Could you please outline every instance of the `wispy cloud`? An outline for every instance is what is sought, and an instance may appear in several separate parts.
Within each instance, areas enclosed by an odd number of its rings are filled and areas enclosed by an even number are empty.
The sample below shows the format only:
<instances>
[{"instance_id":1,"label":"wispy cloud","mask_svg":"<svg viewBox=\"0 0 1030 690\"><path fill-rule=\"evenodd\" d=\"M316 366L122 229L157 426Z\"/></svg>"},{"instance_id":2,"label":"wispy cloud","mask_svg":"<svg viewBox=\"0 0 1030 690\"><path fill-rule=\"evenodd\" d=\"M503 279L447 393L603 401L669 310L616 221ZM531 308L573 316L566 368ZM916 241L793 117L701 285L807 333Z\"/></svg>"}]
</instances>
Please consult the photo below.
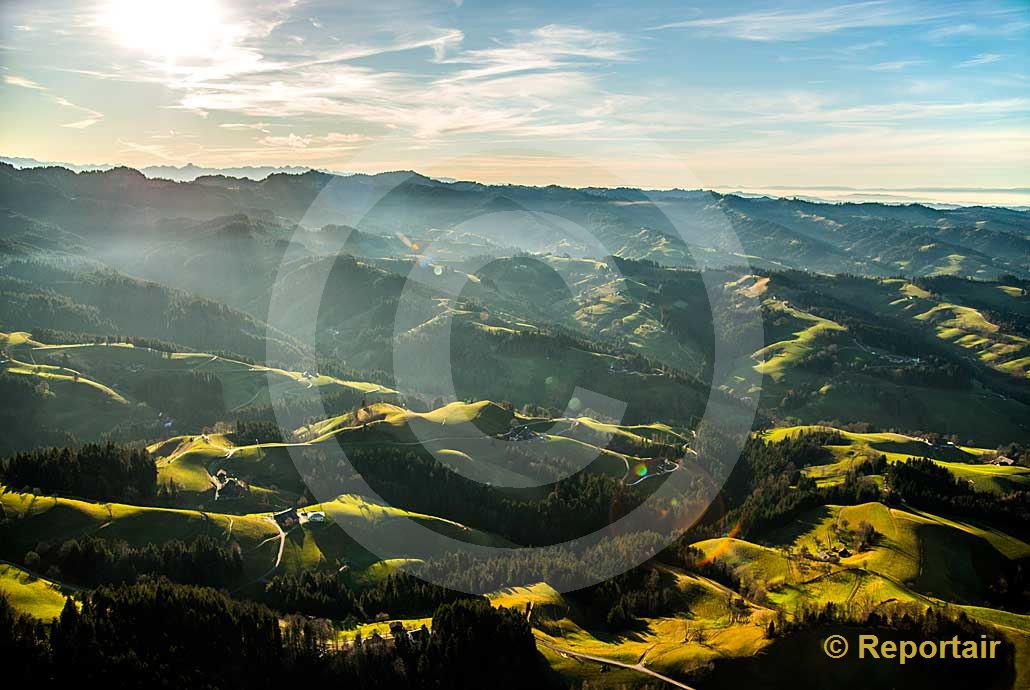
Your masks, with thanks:
<instances>
[{"instance_id":1,"label":"wispy cloud","mask_svg":"<svg viewBox=\"0 0 1030 690\"><path fill-rule=\"evenodd\" d=\"M266 136L258 141L266 146L283 147L294 149L304 149L314 146L335 145L336 150L344 150L351 147L342 145L355 144L368 139L363 134L331 132L321 136L299 136L291 132L284 136Z\"/></svg>"},{"instance_id":2,"label":"wispy cloud","mask_svg":"<svg viewBox=\"0 0 1030 690\"><path fill-rule=\"evenodd\" d=\"M56 96L51 96L55 103L64 107L86 115L85 118L60 125L63 127L75 129L82 129L90 127L98 123L104 118L104 114L95 110L75 104L62 97Z\"/></svg>"},{"instance_id":3,"label":"wispy cloud","mask_svg":"<svg viewBox=\"0 0 1030 690\"><path fill-rule=\"evenodd\" d=\"M900 60L896 61L889 61L877 63L868 66L867 69L871 71L877 71L881 72L890 71L900 71L916 65L924 64L927 61L921 60Z\"/></svg>"},{"instance_id":4,"label":"wispy cloud","mask_svg":"<svg viewBox=\"0 0 1030 690\"><path fill-rule=\"evenodd\" d=\"M1002 60L1006 56L996 53L981 53L972 58L959 63L955 67L962 68L967 68L991 64Z\"/></svg>"},{"instance_id":5,"label":"wispy cloud","mask_svg":"<svg viewBox=\"0 0 1030 690\"><path fill-rule=\"evenodd\" d=\"M9 85L23 88L44 91L47 89L35 82L25 78L13 75L5 75L4 82Z\"/></svg>"},{"instance_id":6,"label":"wispy cloud","mask_svg":"<svg viewBox=\"0 0 1030 690\"><path fill-rule=\"evenodd\" d=\"M356 45L316 57L269 57L258 51L230 66L152 66L147 77L181 93L178 107L198 112L218 111L253 117L267 123L271 118L334 117L363 122L375 129L395 129L423 139L458 133L502 132L515 136L557 136L596 129L601 123L581 114L610 96L601 89L593 72L598 66L632 60L634 49L621 34L553 24L529 30L512 31L487 48L461 49L462 31L434 29L387 38L377 45ZM444 73L428 81L422 72L381 70L355 64L356 60L389 51L431 50L429 62L444 67ZM298 148L340 143L293 135L289 137L265 137L261 143ZM226 123L225 129L268 129L244 123Z\"/></svg>"},{"instance_id":7,"label":"wispy cloud","mask_svg":"<svg viewBox=\"0 0 1030 690\"><path fill-rule=\"evenodd\" d=\"M724 16L695 18L659 25L654 29L688 29L750 41L799 41L850 29L881 27L905 25L950 16L952 11L927 9L881 0L843 4L823 8L799 10L789 9L763 10Z\"/></svg>"},{"instance_id":8,"label":"wispy cloud","mask_svg":"<svg viewBox=\"0 0 1030 690\"><path fill-rule=\"evenodd\" d=\"M788 126L800 131L813 131L814 126L829 130L848 128L895 128L920 126L928 130L944 126L950 122L979 118L1001 119L1008 118L1013 120L1030 115L1030 98L1024 97L971 100L907 100L873 103L848 103L821 90L749 92L719 90L706 90L690 95L691 100L704 101L708 106L707 114L681 129L696 127L710 132L721 129L746 139L757 130Z\"/></svg>"},{"instance_id":9,"label":"wispy cloud","mask_svg":"<svg viewBox=\"0 0 1030 690\"><path fill-rule=\"evenodd\" d=\"M65 128L82 129L92 126L104 118L104 114L94 110L71 102L65 98L50 92L48 88L34 81L15 75L4 75L4 82L11 86L38 91L52 102L60 106L87 115L85 118L60 125Z\"/></svg>"},{"instance_id":10,"label":"wispy cloud","mask_svg":"<svg viewBox=\"0 0 1030 690\"><path fill-rule=\"evenodd\" d=\"M614 32L600 32L572 26L547 25L528 32L515 32L513 40L490 48L464 51L446 61L451 63L475 65L457 73L450 80L474 79L535 70L550 70L567 67L571 63L596 62L619 62L629 60L633 52L624 37Z\"/></svg>"},{"instance_id":11,"label":"wispy cloud","mask_svg":"<svg viewBox=\"0 0 1030 690\"><path fill-rule=\"evenodd\" d=\"M266 133L270 131L271 124L267 122L256 122L252 123L223 123L219 124L219 127L227 130L238 131L242 131L255 130Z\"/></svg>"},{"instance_id":12,"label":"wispy cloud","mask_svg":"<svg viewBox=\"0 0 1030 690\"><path fill-rule=\"evenodd\" d=\"M875 40L877 41L872 41L855 44L846 47L844 50L848 52L859 52L887 46L886 42L882 40Z\"/></svg>"},{"instance_id":13,"label":"wispy cloud","mask_svg":"<svg viewBox=\"0 0 1030 690\"><path fill-rule=\"evenodd\" d=\"M268 136L261 139L260 142L272 146L284 146L290 148L306 148L311 142L311 138L301 137L293 133L285 136Z\"/></svg>"},{"instance_id":14,"label":"wispy cloud","mask_svg":"<svg viewBox=\"0 0 1030 690\"><path fill-rule=\"evenodd\" d=\"M811 170L855 170L841 162L859 154L871 173L894 174L902 157L887 148L903 146L912 168L934 174L917 154L920 134L941 151L973 152L978 139L966 135L964 147L946 149L950 132L1025 131L1030 111L1030 84L1020 68L1029 16L1016 0L981 0L974 7L959 0L769 0L741 9L734 3L703 2L700 10L655 6L657 28L643 29L629 13L583 10L558 24L553 8L532 5L505 12L457 13L447 3L380 0L357 11L322 0L218 0L220 14L200 33L193 18L175 20L191 51L177 45L176 32L161 24L146 27L152 43L93 11L107 0L45 2L23 4L9 23L35 26L34 32L10 31L3 39L11 45L0 80L5 96L61 109L66 129L55 126L51 117L24 126L40 149L92 145L95 160L120 152L128 163L159 159L217 164L279 164L305 162L340 169L368 160L366 168L424 168L439 160L464 160L481 150L559 149L611 159L611 169L649 176L654 161L639 153L655 141L688 157L711 146L700 166L752 168L748 152L753 146L770 181L792 174L811 176ZM549 166L509 158L525 168L525 181L551 176ZM15 149L30 138L0 134L0 143ZM108 126L94 126L105 116L79 102L105 108ZM569 181L579 178L581 166L568 166ZM692 39L710 36L735 39L697 43ZM483 153L484 171L497 159ZM790 62L794 68L777 70L775 61ZM991 135L991 156L1002 150ZM877 157L892 164L876 169Z\"/></svg>"},{"instance_id":15,"label":"wispy cloud","mask_svg":"<svg viewBox=\"0 0 1030 690\"><path fill-rule=\"evenodd\" d=\"M960 23L954 25L938 27L929 31L928 36L932 39L945 39L960 36L964 36L973 35L980 32L980 28L975 24L971 23Z\"/></svg>"},{"instance_id":16,"label":"wispy cloud","mask_svg":"<svg viewBox=\"0 0 1030 690\"><path fill-rule=\"evenodd\" d=\"M1012 38L1026 33L1030 28L1030 20L1026 19L1025 10L1002 10L980 14L974 21L966 21L933 28L927 33L927 37L934 41L951 42L955 39L961 40L990 37Z\"/></svg>"}]
</instances>

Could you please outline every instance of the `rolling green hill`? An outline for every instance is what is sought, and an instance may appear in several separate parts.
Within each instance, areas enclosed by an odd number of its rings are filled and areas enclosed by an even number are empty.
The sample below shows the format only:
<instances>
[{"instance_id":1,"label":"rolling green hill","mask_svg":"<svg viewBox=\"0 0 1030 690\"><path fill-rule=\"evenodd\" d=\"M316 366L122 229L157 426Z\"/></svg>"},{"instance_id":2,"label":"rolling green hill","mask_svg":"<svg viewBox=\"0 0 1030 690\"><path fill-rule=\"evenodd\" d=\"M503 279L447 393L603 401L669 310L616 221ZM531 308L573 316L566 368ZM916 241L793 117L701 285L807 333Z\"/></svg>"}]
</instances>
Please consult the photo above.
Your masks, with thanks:
<instances>
[{"instance_id":1,"label":"rolling green hill","mask_svg":"<svg viewBox=\"0 0 1030 690\"><path fill-rule=\"evenodd\" d=\"M840 437L841 441L825 447L831 452L832 462L803 468L804 473L824 485L842 482L849 470L874 457L885 456L888 462L904 462L910 459L927 457L944 467L957 477L968 481L979 490L1000 492L1030 488L1030 468L989 464L983 459L994 456L991 449L961 446L948 442L932 443L924 439L895 433L855 433L827 427L813 426L775 428L764 433L762 437L775 442L790 437L819 432L828 432Z\"/></svg>"},{"instance_id":2,"label":"rolling green hill","mask_svg":"<svg viewBox=\"0 0 1030 690\"><path fill-rule=\"evenodd\" d=\"M201 535L239 542L243 550L246 575L256 578L274 563L277 548L273 541L278 533L273 522L259 516L230 516L199 511L135 506L120 504L99 504L71 499L39 496L8 491L0 494L0 501L10 522L1 528L5 535L0 552L4 559L19 563L41 542L59 542L88 535L114 540L124 540L135 547L174 539L185 540Z\"/></svg>"},{"instance_id":3,"label":"rolling green hill","mask_svg":"<svg viewBox=\"0 0 1030 690\"><path fill-rule=\"evenodd\" d=\"M0 371L8 375L25 378L44 387L46 393L37 417L39 427L69 432L82 441L95 440L116 428L131 429L144 438L158 437L176 429L189 429L234 419L240 408L268 406L272 392L280 397L298 400L313 400L336 393L358 400L366 396L393 398L397 391L377 384L343 379L315 372L302 372L250 363L224 356L193 352L171 352L123 342L55 345L39 342L26 332L0 333L0 349L4 353Z\"/></svg>"},{"instance_id":4,"label":"rolling green hill","mask_svg":"<svg viewBox=\"0 0 1030 690\"><path fill-rule=\"evenodd\" d=\"M224 510L235 513L260 508L287 507L306 491L290 453L291 448L316 451L323 445L330 449L358 450L401 449L431 453L440 463L474 480L506 487L532 487L580 468L623 480L655 454L676 452L689 441L688 434L662 424L626 426L603 423L587 417L544 419L520 416L490 401L453 403L422 414L388 403L376 403L299 428L294 433L295 442L236 444L222 433L170 437L147 447L158 468L158 485L174 489L182 506L190 506L214 500L214 475L220 469L249 483L251 492L242 499L224 502ZM500 438L515 426L535 430L520 442L503 442Z\"/></svg>"},{"instance_id":5,"label":"rolling green hill","mask_svg":"<svg viewBox=\"0 0 1030 690\"><path fill-rule=\"evenodd\" d=\"M198 510L143 507L112 503L103 504L5 491L0 498L8 522L0 527L4 538L0 558L18 564L41 542L57 543L89 535L111 540L122 540L136 548L175 539L185 541L204 535L240 544L244 560L243 584L278 574L317 570L347 571L352 577L381 577L383 569L396 567L397 559L417 559L424 554L410 544L396 540L392 532L402 517L458 540L498 546L510 545L504 540L453 521L376 504L356 496L343 495L328 503L307 506L301 511L303 516L315 511L325 513L325 523L306 522L288 531L280 540L281 533L269 513L229 514ZM397 553L372 555L348 535L375 532L377 544ZM44 596L43 585L5 570L5 576L34 587L35 596Z\"/></svg>"},{"instance_id":6,"label":"rolling green hill","mask_svg":"<svg viewBox=\"0 0 1030 690\"><path fill-rule=\"evenodd\" d=\"M807 423L867 423L879 428L941 432L984 445L994 445L1030 434L1025 420L1030 418L1023 362L1030 343L1020 330L1027 308L1022 293L1003 284L951 280L939 288L950 292L931 292L913 282L897 279L832 278L796 273L764 275L761 290L767 348L750 354L758 363L740 358L738 367L750 366L768 375L763 384L761 407L775 417Z\"/></svg>"},{"instance_id":7,"label":"rolling green hill","mask_svg":"<svg viewBox=\"0 0 1030 690\"><path fill-rule=\"evenodd\" d=\"M0 592L5 596L16 611L30 615L45 621L49 621L59 616L65 604L66 596L70 591L53 582L33 575L23 569L8 563L0 563Z\"/></svg>"},{"instance_id":8,"label":"rolling green hill","mask_svg":"<svg viewBox=\"0 0 1030 690\"><path fill-rule=\"evenodd\" d=\"M833 603L868 610L894 605L914 604L917 610L932 608L954 609L956 605L979 621L996 626L997 631L1021 650L1030 648L1030 626L1025 618L974 603L983 601L1004 565L1030 557L1030 546L1025 541L990 528L919 511L890 508L877 502L855 506L825 506L803 514L787 525L760 536L761 544L730 538L716 538L695 544L713 561L727 564L754 592L756 584L770 604L791 613L804 605ZM824 554L848 540L850 534L862 522L872 525L878 536L869 551L859 551L825 561ZM1017 675L1022 679L1030 678L1030 659L1021 651L1017 656Z\"/></svg>"}]
</instances>

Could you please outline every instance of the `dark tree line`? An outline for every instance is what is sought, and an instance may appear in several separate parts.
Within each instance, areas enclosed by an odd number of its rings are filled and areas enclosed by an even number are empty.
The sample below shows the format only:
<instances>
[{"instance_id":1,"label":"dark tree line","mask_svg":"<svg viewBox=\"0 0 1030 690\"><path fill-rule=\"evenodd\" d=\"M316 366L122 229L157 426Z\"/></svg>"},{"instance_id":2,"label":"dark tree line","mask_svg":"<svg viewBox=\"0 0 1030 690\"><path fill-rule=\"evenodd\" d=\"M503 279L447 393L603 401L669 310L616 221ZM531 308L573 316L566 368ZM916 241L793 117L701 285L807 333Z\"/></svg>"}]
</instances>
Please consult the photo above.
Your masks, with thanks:
<instances>
[{"instance_id":1,"label":"dark tree line","mask_svg":"<svg viewBox=\"0 0 1030 690\"><path fill-rule=\"evenodd\" d=\"M610 523L640 503L649 485L627 488L618 480L601 474L581 472L549 486L549 492L541 498L530 498L497 489L463 477L424 453L407 449L381 448L358 448L349 450L348 458L353 467L379 495L389 502L415 511L444 517L472 525L488 525L491 531L524 545L544 545L562 542L588 534ZM333 458L315 451L306 455L305 478L309 486L326 485L346 487L350 477Z\"/></svg>"},{"instance_id":2,"label":"dark tree line","mask_svg":"<svg viewBox=\"0 0 1030 690\"><path fill-rule=\"evenodd\" d=\"M152 498L157 492L157 470L145 449L107 443L103 444L87 444L79 448L43 448L18 454L0 463L0 479L11 488L18 489L26 488L39 489L48 493L62 493L99 500L120 500L127 501Z\"/></svg>"},{"instance_id":3,"label":"dark tree line","mask_svg":"<svg viewBox=\"0 0 1030 690\"><path fill-rule=\"evenodd\" d=\"M592 623L606 626L613 631L620 631L632 627L638 617L652 617L669 614L674 611L683 599L674 578L663 574L655 567L639 566L600 583L568 594L568 598L582 605L582 610L593 618Z\"/></svg>"},{"instance_id":4,"label":"dark tree line","mask_svg":"<svg viewBox=\"0 0 1030 690\"><path fill-rule=\"evenodd\" d=\"M235 445L244 445L256 443L276 443L284 441L282 430L277 423L269 421L250 421L241 419L236 421L233 431L227 434L227 438Z\"/></svg>"},{"instance_id":5,"label":"dark tree line","mask_svg":"<svg viewBox=\"0 0 1030 690\"><path fill-rule=\"evenodd\" d=\"M391 644L376 635L351 645L340 644L333 628L322 621L293 617L284 628L275 612L261 604L237 601L216 590L161 582L102 588L82 595L79 608L70 600L50 628L15 615L6 599L0 596L0 656L5 657L4 675L8 683L83 684L90 686L174 688L278 688L302 683L313 686L358 687L369 690L405 687L415 690L548 688L553 684L523 614L491 607L486 601L459 601L438 607L433 616L433 634L423 631L410 635L397 629L397 639Z\"/></svg>"},{"instance_id":6,"label":"dark tree line","mask_svg":"<svg viewBox=\"0 0 1030 690\"><path fill-rule=\"evenodd\" d=\"M3 432L0 436L0 454L6 454L38 446L75 444L76 440L73 435L65 431L53 428L47 420L47 405L53 394L45 381L35 377L8 374L0 370L0 428Z\"/></svg>"},{"instance_id":7,"label":"dark tree line","mask_svg":"<svg viewBox=\"0 0 1030 690\"><path fill-rule=\"evenodd\" d=\"M429 583L404 573L393 574L370 587L354 590L337 572L319 572L305 571L300 573L275 576L265 586L259 599L278 611L295 612L353 622L371 621L386 615L392 617L430 613L440 605L474 597Z\"/></svg>"},{"instance_id":8,"label":"dark tree line","mask_svg":"<svg viewBox=\"0 0 1030 690\"><path fill-rule=\"evenodd\" d=\"M42 261L13 261L5 267L5 274L18 282L0 303L0 318L13 329L29 330L41 327L52 329L112 336L119 332L164 341L178 341L188 334L188 345L203 351L228 351L263 359L267 351L266 328L255 319L224 304L200 298L188 293L121 275L112 271L72 272ZM277 344L285 355L296 358L303 354L301 345L281 333L275 333Z\"/></svg>"},{"instance_id":9,"label":"dark tree line","mask_svg":"<svg viewBox=\"0 0 1030 690\"><path fill-rule=\"evenodd\" d=\"M545 582L562 591L568 591L583 587L586 578L597 580L609 577L611 573L622 572L635 563L642 563L662 550L663 540L655 532L638 532L601 541L590 547L565 545L527 551L516 550L485 560L478 560L467 554L455 553L412 566L412 573L457 589L488 591L507 587Z\"/></svg>"},{"instance_id":10,"label":"dark tree line","mask_svg":"<svg viewBox=\"0 0 1030 690\"><path fill-rule=\"evenodd\" d=\"M946 468L927 458L921 458L888 465L884 478L894 498L925 509L940 510L977 519L982 519L1021 528L1030 512L1030 491L1010 491L1001 495L977 490L966 481L957 478Z\"/></svg>"},{"instance_id":11,"label":"dark tree line","mask_svg":"<svg viewBox=\"0 0 1030 690\"><path fill-rule=\"evenodd\" d=\"M226 409L221 379L215 375L190 371L172 371L135 374L126 378L124 385L132 396L165 413L184 428L196 428L211 424L224 418Z\"/></svg>"},{"instance_id":12,"label":"dark tree line","mask_svg":"<svg viewBox=\"0 0 1030 690\"><path fill-rule=\"evenodd\" d=\"M834 441L836 432L813 432L775 442L768 442L756 436L747 441L739 462L735 465L723 490L723 496L730 507L722 516L711 515L704 521L716 528L714 534L722 533L728 526L738 524L741 537L779 525L801 512L827 503L857 504L878 500L881 495L876 484L866 479L866 475L883 473L887 460L879 456L850 470L841 484L820 488L815 481L802 472L802 468L831 460L831 453L823 446Z\"/></svg>"},{"instance_id":13,"label":"dark tree line","mask_svg":"<svg viewBox=\"0 0 1030 690\"><path fill-rule=\"evenodd\" d=\"M133 583L148 577L165 577L177 583L223 587L228 587L239 582L244 566L241 549L237 543L226 543L208 536L201 536L189 541L173 540L134 548L122 540L113 541L90 536L59 542L42 542L26 555L24 561L26 566L56 580L91 586L104 584Z\"/></svg>"}]
</instances>

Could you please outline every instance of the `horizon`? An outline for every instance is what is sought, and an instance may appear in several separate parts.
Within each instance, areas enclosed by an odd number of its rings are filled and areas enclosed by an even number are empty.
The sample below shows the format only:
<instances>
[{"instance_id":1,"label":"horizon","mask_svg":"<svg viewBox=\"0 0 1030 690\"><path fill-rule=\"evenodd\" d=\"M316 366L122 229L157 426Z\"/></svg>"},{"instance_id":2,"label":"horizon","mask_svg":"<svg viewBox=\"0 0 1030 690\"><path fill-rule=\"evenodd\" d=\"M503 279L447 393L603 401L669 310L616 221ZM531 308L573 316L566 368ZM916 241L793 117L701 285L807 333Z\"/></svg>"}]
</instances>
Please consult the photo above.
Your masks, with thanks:
<instances>
[{"instance_id":1,"label":"horizon","mask_svg":"<svg viewBox=\"0 0 1030 690\"><path fill-rule=\"evenodd\" d=\"M954 687L1030 690L1030 27L1030 0L572 0L381 0L0 0L0 427L0 645L11 690L77 684L264 690L298 683L385 690L826 690L943 690Z\"/></svg>"},{"instance_id":2,"label":"horizon","mask_svg":"<svg viewBox=\"0 0 1030 690\"><path fill-rule=\"evenodd\" d=\"M1030 11L1024 3L996 0L972 3L905 1L824 2L802 8L790 3L745 3L729 9L711 1L687 10L646 2L634 7L526 4L499 9L488 3L395 1L356 16L345 9L310 3L161 0L142 9L126 1L71 2L5 3L0 93L9 125L0 136L0 149L18 156L82 164L116 159L132 167L193 164L213 168L292 165L357 172L415 169L435 178L475 179L485 183L652 188L814 189L828 185L874 190L938 187L990 189L1030 187L1030 100L1026 60Z\"/></svg>"},{"instance_id":3,"label":"horizon","mask_svg":"<svg viewBox=\"0 0 1030 690\"><path fill-rule=\"evenodd\" d=\"M427 175L416 169L402 169L367 171L344 171L290 164L267 166L242 164L226 167L208 167L189 162L179 165L169 163L141 166L124 163L74 163L66 161L43 161L31 158L0 155L0 163L10 164L17 169L29 169L43 167L61 167L76 174L86 172L103 172L119 168L135 170L149 179L190 183L203 176L216 175L259 182L274 174L300 175L310 171L345 177L355 175L374 176L402 172L413 173L444 184L465 183L492 186L517 186L541 188L555 186L570 189L632 189L644 192L711 192L727 196L752 197L806 201L814 203L841 204L879 203L887 205L920 205L945 209L978 206L1030 211L1030 188L1017 187L1001 188L937 187L854 187L838 185L814 186L749 186L727 184L689 187L651 187L623 184L615 186L593 185L578 186L542 181L535 183L489 182L473 179L462 179ZM162 173L197 171L195 175L162 177Z\"/></svg>"}]
</instances>

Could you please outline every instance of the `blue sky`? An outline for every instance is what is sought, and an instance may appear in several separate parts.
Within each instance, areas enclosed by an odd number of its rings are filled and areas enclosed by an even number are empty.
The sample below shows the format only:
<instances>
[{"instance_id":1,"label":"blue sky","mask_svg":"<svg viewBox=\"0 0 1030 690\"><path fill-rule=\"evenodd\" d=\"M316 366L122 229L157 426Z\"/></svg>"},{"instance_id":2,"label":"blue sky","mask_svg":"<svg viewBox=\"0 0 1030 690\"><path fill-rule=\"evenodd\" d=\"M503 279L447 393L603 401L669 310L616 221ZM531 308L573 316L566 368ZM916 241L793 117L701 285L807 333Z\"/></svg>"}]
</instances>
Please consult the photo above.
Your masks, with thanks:
<instances>
[{"instance_id":1,"label":"blue sky","mask_svg":"<svg viewBox=\"0 0 1030 690\"><path fill-rule=\"evenodd\" d=\"M180 0L72 2L4 2L0 52L0 154L81 163L240 165L307 165L339 170L415 169L429 174L495 182L680 186L1030 187L1029 2L697 2L518 3L381 1L373 3L290 0Z\"/></svg>"}]
</instances>

